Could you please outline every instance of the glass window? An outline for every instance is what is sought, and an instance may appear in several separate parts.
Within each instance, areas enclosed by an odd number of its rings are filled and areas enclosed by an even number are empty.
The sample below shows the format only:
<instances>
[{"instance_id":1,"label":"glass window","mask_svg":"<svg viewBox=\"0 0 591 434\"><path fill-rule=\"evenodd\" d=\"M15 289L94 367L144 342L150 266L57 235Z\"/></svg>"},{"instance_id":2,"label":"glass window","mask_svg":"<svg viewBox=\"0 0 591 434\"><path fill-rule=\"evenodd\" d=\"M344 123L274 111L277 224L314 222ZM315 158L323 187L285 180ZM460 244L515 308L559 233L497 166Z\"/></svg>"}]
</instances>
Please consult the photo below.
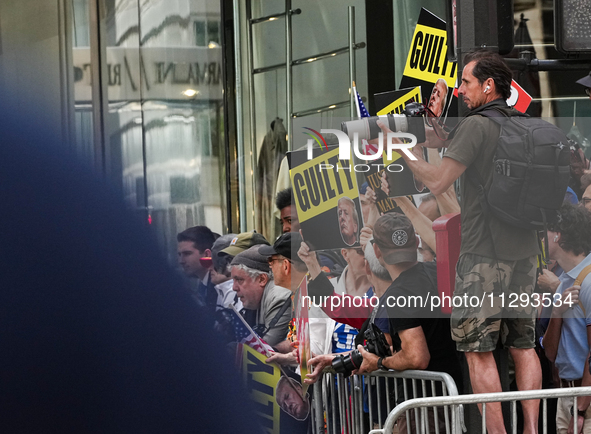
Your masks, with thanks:
<instances>
[{"instance_id":1,"label":"glass window","mask_svg":"<svg viewBox=\"0 0 591 434\"><path fill-rule=\"evenodd\" d=\"M203 21L199 20L194 22L195 41L195 45L198 46L203 47L207 45L206 43L207 35L206 29L206 25L205 21Z\"/></svg>"},{"instance_id":2,"label":"glass window","mask_svg":"<svg viewBox=\"0 0 591 434\"><path fill-rule=\"evenodd\" d=\"M215 44L220 45L219 23L218 21L212 20L208 20L207 24L208 26L208 46L211 44Z\"/></svg>"}]
</instances>

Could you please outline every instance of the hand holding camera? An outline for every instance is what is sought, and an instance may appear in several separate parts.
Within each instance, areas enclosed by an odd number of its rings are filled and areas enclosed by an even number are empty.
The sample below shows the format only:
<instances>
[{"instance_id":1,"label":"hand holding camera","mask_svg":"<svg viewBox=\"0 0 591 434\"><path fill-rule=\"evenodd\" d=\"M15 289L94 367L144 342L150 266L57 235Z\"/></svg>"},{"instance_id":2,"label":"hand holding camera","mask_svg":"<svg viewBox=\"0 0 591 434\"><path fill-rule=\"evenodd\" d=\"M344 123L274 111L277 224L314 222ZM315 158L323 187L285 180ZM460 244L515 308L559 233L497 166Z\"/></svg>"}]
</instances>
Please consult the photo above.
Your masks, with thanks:
<instances>
[{"instance_id":1,"label":"hand holding camera","mask_svg":"<svg viewBox=\"0 0 591 434\"><path fill-rule=\"evenodd\" d=\"M364 336L366 341L366 345L355 350L345 355L336 356L332 361L332 367L337 373L341 373L346 377L350 376L353 371L360 369L364 360L364 353L370 353L379 357L384 358L392 355L389 345L383 332L372 322L365 332Z\"/></svg>"}]
</instances>

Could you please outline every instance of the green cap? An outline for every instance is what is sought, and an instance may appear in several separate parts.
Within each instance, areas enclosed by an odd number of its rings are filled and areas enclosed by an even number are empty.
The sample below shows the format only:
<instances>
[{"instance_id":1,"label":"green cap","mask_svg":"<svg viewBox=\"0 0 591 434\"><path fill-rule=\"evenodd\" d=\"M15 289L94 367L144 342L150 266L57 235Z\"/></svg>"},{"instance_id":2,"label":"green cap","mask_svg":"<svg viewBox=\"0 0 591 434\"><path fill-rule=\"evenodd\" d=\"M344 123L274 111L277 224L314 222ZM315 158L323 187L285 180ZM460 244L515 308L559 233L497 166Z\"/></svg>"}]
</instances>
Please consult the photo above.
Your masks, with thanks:
<instances>
[{"instance_id":1,"label":"green cap","mask_svg":"<svg viewBox=\"0 0 591 434\"><path fill-rule=\"evenodd\" d=\"M241 233L232 239L229 246L220 251L220 253L224 253L231 256L235 256L244 251L255 245L263 244L265 245L269 245L269 243L264 236L260 234L253 230L253 231Z\"/></svg>"}]
</instances>

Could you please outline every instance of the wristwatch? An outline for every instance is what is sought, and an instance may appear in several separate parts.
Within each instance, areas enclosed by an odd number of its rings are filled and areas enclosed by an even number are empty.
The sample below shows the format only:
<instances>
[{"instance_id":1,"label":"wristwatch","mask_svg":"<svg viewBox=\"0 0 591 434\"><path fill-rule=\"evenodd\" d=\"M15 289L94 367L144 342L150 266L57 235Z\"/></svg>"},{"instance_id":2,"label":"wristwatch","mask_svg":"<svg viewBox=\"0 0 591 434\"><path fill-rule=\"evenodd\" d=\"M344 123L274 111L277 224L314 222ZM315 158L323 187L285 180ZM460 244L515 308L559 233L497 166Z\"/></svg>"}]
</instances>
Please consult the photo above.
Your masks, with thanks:
<instances>
[{"instance_id":1,"label":"wristwatch","mask_svg":"<svg viewBox=\"0 0 591 434\"><path fill-rule=\"evenodd\" d=\"M377 362L377 366L379 370L385 371L389 371L389 369L385 367L382 363L383 359L383 357L380 357Z\"/></svg>"},{"instance_id":2,"label":"wristwatch","mask_svg":"<svg viewBox=\"0 0 591 434\"><path fill-rule=\"evenodd\" d=\"M586 410L578 410L577 408L577 413L579 417L583 417L584 418L586 414ZM570 411L571 416L574 416L574 406L571 406ZM379 360L378 362L378 366L380 366Z\"/></svg>"}]
</instances>

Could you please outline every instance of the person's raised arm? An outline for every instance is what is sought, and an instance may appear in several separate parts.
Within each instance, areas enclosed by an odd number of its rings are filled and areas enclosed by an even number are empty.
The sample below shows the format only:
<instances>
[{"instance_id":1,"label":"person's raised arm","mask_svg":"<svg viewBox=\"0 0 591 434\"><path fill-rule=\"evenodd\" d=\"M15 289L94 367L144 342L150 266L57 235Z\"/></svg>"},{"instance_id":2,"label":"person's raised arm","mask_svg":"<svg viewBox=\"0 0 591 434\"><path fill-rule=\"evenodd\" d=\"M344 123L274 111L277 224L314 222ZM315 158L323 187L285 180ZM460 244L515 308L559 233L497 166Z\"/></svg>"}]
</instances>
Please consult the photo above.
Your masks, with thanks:
<instances>
[{"instance_id":1,"label":"person's raised arm","mask_svg":"<svg viewBox=\"0 0 591 434\"><path fill-rule=\"evenodd\" d=\"M309 246L303 240L297 253L300 258L306 266L311 279L315 279L322 271L315 252L310 250Z\"/></svg>"},{"instance_id":2,"label":"person's raised arm","mask_svg":"<svg viewBox=\"0 0 591 434\"><path fill-rule=\"evenodd\" d=\"M367 220L364 222L365 226L372 228L375 223L380 216L379 210L377 204L377 198L376 194L371 187L367 187L365 195L365 200L367 204L368 209L367 218L364 214L364 218Z\"/></svg>"},{"instance_id":3,"label":"person's raised arm","mask_svg":"<svg viewBox=\"0 0 591 434\"><path fill-rule=\"evenodd\" d=\"M402 152L400 154L414 174L425 184L434 195L439 195L445 192L454 182L467 168L464 164L450 158L444 158L440 166L436 166L428 163L417 155L412 160L406 153ZM393 132L382 122L378 120L377 124L382 130L386 138L387 134Z\"/></svg>"},{"instance_id":4,"label":"person's raised arm","mask_svg":"<svg viewBox=\"0 0 591 434\"><path fill-rule=\"evenodd\" d=\"M410 220L416 231L420 236L424 243L425 243L436 253L436 238L435 233L432 227L432 221L417 209L415 205L405 196L393 198L394 199L403 212Z\"/></svg>"}]
</instances>

